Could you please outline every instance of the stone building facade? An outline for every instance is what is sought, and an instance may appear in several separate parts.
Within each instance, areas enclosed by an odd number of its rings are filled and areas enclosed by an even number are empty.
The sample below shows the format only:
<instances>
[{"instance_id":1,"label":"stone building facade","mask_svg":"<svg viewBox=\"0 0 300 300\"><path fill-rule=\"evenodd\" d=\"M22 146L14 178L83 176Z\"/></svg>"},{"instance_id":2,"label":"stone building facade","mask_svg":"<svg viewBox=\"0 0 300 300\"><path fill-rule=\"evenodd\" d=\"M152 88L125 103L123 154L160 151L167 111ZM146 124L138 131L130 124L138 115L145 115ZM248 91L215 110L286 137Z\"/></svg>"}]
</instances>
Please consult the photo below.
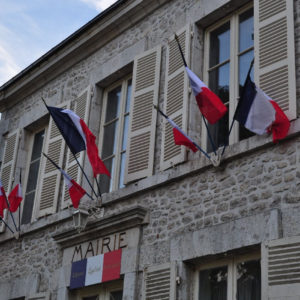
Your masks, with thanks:
<instances>
[{"instance_id":1,"label":"stone building facade","mask_svg":"<svg viewBox=\"0 0 300 300\"><path fill-rule=\"evenodd\" d=\"M7 194L22 177L23 197L20 214L20 235L17 239L2 223L0 237L1 260L0 273L0 299L116 299L130 300L135 299L298 299L300 295L300 119L300 52L299 48L300 0L291 0L119 0L0 88L1 134L1 179ZM192 93L175 39L175 32L179 38L188 66L218 94L229 108L229 117L221 120L219 126L209 127L214 142L221 150L251 61L255 56L253 80L283 108L291 121L289 136L275 145L269 135L253 136L235 124L220 164L217 168L200 152L193 153L182 146L174 146L171 128L152 106L157 105L206 150L212 153L204 124ZM79 208L89 213L87 226L79 232L74 226L73 219L75 210L72 206L62 178L40 153L45 152L52 158L92 195L92 190L71 155L43 104L42 98L51 106L70 108L83 118L96 136L100 155L112 173L111 181L101 175L99 179L102 196L92 201L84 197ZM74 289L70 287L72 265L76 262L118 249L122 251L120 279ZM87 158L83 151L78 157L93 187L97 192L97 185ZM10 214L5 215L6 222L14 229ZM18 224L19 215L17 211L14 216Z\"/></svg>"}]
</instances>

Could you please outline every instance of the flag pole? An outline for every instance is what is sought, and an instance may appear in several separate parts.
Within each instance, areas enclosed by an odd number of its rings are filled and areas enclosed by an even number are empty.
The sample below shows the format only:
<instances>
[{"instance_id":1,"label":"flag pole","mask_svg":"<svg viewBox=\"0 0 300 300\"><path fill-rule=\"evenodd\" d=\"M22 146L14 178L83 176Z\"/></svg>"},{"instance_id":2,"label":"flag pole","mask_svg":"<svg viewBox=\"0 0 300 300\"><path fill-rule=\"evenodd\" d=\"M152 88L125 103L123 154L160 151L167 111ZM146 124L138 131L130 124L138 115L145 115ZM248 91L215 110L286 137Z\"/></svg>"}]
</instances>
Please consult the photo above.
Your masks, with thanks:
<instances>
[{"instance_id":1,"label":"flag pole","mask_svg":"<svg viewBox=\"0 0 300 300\"><path fill-rule=\"evenodd\" d=\"M94 189L87 176L83 169L83 168L80 164L76 156L76 154L72 153L78 165L83 173L83 174L92 190L92 191L95 195L97 198L97 195ZM90 196L90 197L92 200L94 199Z\"/></svg>"},{"instance_id":2,"label":"flag pole","mask_svg":"<svg viewBox=\"0 0 300 300\"><path fill-rule=\"evenodd\" d=\"M216 151L216 147L213 141L209 130L208 127L207 123L203 115L202 114L202 118L204 122L208 135L211 145L213 149L213 153L214 151L215 155L217 155ZM184 56L183 51L181 47L179 39L177 35L175 33L175 39L177 43L182 59L185 67L187 67L187 64Z\"/></svg>"},{"instance_id":3,"label":"flag pole","mask_svg":"<svg viewBox=\"0 0 300 300\"><path fill-rule=\"evenodd\" d=\"M0 217L0 221L2 221L9 230L14 234L14 232L11 228L7 223L7 222L4 221L4 218Z\"/></svg>"},{"instance_id":4,"label":"flag pole","mask_svg":"<svg viewBox=\"0 0 300 300\"><path fill-rule=\"evenodd\" d=\"M100 196L101 202L102 204L102 195L100 185L97 179L98 178L95 178L97 186L99 196Z\"/></svg>"},{"instance_id":5,"label":"flag pole","mask_svg":"<svg viewBox=\"0 0 300 300\"><path fill-rule=\"evenodd\" d=\"M238 105L237 106L231 123L227 139L227 143L223 146L223 149L221 155L222 157L225 151L225 150L229 143L229 137L231 133L235 119L237 112L241 102L239 101ZM252 60L246 77L241 95L241 98L243 98L245 91L245 86L247 81L250 76L251 71L254 64L254 57L253 60Z\"/></svg>"},{"instance_id":6,"label":"flag pole","mask_svg":"<svg viewBox=\"0 0 300 300\"><path fill-rule=\"evenodd\" d=\"M10 205L6 195L5 193L5 198L8 208L9 212L14 224L16 231L18 231L15 221L14 217L11 211L10 210Z\"/></svg>"},{"instance_id":7,"label":"flag pole","mask_svg":"<svg viewBox=\"0 0 300 300\"><path fill-rule=\"evenodd\" d=\"M211 157L197 144L193 141L192 140L193 145L200 151L210 160L211 160ZM154 107L161 115L167 119L169 119L169 117L165 114L155 105L154 106Z\"/></svg>"},{"instance_id":8,"label":"flag pole","mask_svg":"<svg viewBox=\"0 0 300 300\"><path fill-rule=\"evenodd\" d=\"M45 157L59 170L61 170L61 168L48 156L43 152L42 152ZM90 196L92 195L89 195L86 191L86 195L92 200L95 200Z\"/></svg>"},{"instance_id":9,"label":"flag pole","mask_svg":"<svg viewBox=\"0 0 300 300\"><path fill-rule=\"evenodd\" d=\"M73 155L76 161L76 162L80 168L84 176L92 190L92 191L95 195L97 198L97 195L94 189L85 172L79 162L76 156L76 154L74 154L71 150L70 148L70 153L71 151ZM46 102L43 97L41 97L47 109L48 109L48 107L46 103ZM88 196L92 199L93 199L90 195ZM50 111L48 110L50 114L51 115Z\"/></svg>"}]
</instances>

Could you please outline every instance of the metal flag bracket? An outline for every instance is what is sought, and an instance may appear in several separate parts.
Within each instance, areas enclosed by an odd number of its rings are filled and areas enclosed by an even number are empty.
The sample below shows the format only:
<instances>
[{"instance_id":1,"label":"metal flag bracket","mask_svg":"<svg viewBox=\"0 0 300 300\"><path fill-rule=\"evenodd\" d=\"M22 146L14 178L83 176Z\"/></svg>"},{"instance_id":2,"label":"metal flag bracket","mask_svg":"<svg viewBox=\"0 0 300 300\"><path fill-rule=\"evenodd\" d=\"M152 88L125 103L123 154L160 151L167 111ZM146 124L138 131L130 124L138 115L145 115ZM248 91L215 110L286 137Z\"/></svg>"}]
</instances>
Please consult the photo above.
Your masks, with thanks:
<instances>
[{"instance_id":1,"label":"metal flag bracket","mask_svg":"<svg viewBox=\"0 0 300 300\"><path fill-rule=\"evenodd\" d=\"M220 165L221 159L220 151L215 152L217 153L211 153L210 155L210 159L214 167L218 167Z\"/></svg>"}]
</instances>

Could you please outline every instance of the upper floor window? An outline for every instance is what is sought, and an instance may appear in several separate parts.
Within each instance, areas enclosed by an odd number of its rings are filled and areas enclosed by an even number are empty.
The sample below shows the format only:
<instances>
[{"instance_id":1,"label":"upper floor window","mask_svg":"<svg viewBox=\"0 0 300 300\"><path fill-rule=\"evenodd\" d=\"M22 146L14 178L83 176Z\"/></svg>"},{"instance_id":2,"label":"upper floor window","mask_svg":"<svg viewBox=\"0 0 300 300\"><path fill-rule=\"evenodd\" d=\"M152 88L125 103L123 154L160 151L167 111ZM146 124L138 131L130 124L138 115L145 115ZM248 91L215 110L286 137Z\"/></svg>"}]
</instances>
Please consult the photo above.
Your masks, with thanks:
<instances>
[{"instance_id":1,"label":"upper floor window","mask_svg":"<svg viewBox=\"0 0 300 300\"><path fill-rule=\"evenodd\" d=\"M102 134L101 143L101 157L110 173L111 173L111 179L104 175L100 175L100 180L101 192L108 192L124 187L124 178L126 154L129 121L130 103L132 82L131 78L127 77L105 90L104 95L103 112L101 120L101 130Z\"/></svg>"},{"instance_id":2,"label":"upper floor window","mask_svg":"<svg viewBox=\"0 0 300 300\"><path fill-rule=\"evenodd\" d=\"M31 222L34 205L34 201L36 193L40 167L41 155L44 141L45 133L45 129L43 129L32 135L32 142L30 158L27 175L27 181L24 200L22 218L22 224L26 224Z\"/></svg>"},{"instance_id":3,"label":"upper floor window","mask_svg":"<svg viewBox=\"0 0 300 300\"><path fill-rule=\"evenodd\" d=\"M217 124L208 126L216 147L224 145L227 141L230 126L249 67L254 56L254 35L253 8L248 7L237 12L216 25L210 28L206 31L205 68L205 80L208 84L211 90L217 94L228 108L229 113L224 116ZM247 137L251 134L244 129L236 125L230 137L230 142L232 143ZM207 148L210 152L213 150L210 143L207 141ZM251 75L253 79L253 70Z\"/></svg>"}]
</instances>

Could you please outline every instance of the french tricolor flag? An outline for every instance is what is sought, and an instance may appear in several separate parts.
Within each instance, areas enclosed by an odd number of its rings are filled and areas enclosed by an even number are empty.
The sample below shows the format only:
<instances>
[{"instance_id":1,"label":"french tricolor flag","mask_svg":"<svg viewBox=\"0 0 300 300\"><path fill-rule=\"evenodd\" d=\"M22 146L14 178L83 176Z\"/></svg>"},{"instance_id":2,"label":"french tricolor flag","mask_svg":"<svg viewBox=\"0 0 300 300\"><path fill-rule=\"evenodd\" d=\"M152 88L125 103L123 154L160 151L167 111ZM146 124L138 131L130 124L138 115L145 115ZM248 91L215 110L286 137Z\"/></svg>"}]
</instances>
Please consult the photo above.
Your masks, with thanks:
<instances>
[{"instance_id":1,"label":"french tricolor flag","mask_svg":"<svg viewBox=\"0 0 300 300\"><path fill-rule=\"evenodd\" d=\"M274 142L284 138L287 134L290 127L290 123L287 117L284 113L280 108L276 102L275 102L259 88L255 84L248 75L243 91L242 96L238 104L234 119L241 123L244 127L253 132L259 135L266 134L264 133L272 132Z\"/></svg>"},{"instance_id":2,"label":"french tricolor flag","mask_svg":"<svg viewBox=\"0 0 300 300\"><path fill-rule=\"evenodd\" d=\"M9 209L12 212L16 212L19 207L19 206L22 201L23 197L22 198L22 193L21 184L17 184L13 190L11 192L8 197L8 201L10 206Z\"/></svg>"},{"instance_id":3,"label":"french tricolor flag","mask_svg":"<svg viewBox=\"0 0 300 300\"><path fill-rule=\"evenodd\" d=\"M195 96L198 106L202 114L207 120L210 124L214 124L220 120L224 115L227 111L227 108L216 94L215 94L199 79L197 75L192 72L187 66L186 69L190 81L191 87Z\"/></svg>"},{"instance_id":4,"label":"french tricolor flag","mask_svg":"<svg viewBox=\"0 0 300 300\"><path fill-rule=\"evenodd\" d=\"M68 109L64 109L53 107L47 106L47 110L48 109L53 119L65 140L72 153L75 154L84 150L86 150L90 162L93 169L93 174L96 179L97 174L105 174L110 177L110 174L103 162L100 158L98 154L98 148L96 145L96 138L82 119L72 111Z\"/></svg>"},{"instance_id":5,"label":"french tricolor flag","mask_svg":"<svg viewBox=\"0 0 300 300\"><path fill-rule=\"evenodd\" d=\"M92 285L104 282L115 280L120 278L121 264L122 253L122 249L112 251L107 253L91 257L72 263L70 283L70 289L74 289Z\"/></svg>"},{"instance_id":6,"label":"french tricolor flag","mask_svg":"<svg viewBox=\"0 0 300 300\"><path fill-rule=\"evenodd\" d=\"M189 148L194 152L198 152L198 148L194 145L196 144L191 140L191 138L186 135L177 125L176 123L167 117L166 118L169 123L173 128L173 133L174 141L176 145L183 145Z\"/></svg>"},{"instance_id":7,"label":"french tricolor flag","mask_svg":"<svg viewBox=\"0 0 300 300\"><path fill-rule=\"evenodd\" d=\"M64 177L65 182L68 188L69 194L74 208L78 208L80 200L86 193L86 191L76 182L63 170L61 169L59 169L62 174Z\"/></svg>"},{"instance_id":8,"label":"french tricolor flag","mask_svg":"<svg viewBox=\"0 0 300 300\"><path fill-rule=\"evenodd\" d=\"M1 181L0 179L0 215L3 219L4 215L4 210L8 208L7 204L5 191Z\"/></svg>"}]
</instances>

